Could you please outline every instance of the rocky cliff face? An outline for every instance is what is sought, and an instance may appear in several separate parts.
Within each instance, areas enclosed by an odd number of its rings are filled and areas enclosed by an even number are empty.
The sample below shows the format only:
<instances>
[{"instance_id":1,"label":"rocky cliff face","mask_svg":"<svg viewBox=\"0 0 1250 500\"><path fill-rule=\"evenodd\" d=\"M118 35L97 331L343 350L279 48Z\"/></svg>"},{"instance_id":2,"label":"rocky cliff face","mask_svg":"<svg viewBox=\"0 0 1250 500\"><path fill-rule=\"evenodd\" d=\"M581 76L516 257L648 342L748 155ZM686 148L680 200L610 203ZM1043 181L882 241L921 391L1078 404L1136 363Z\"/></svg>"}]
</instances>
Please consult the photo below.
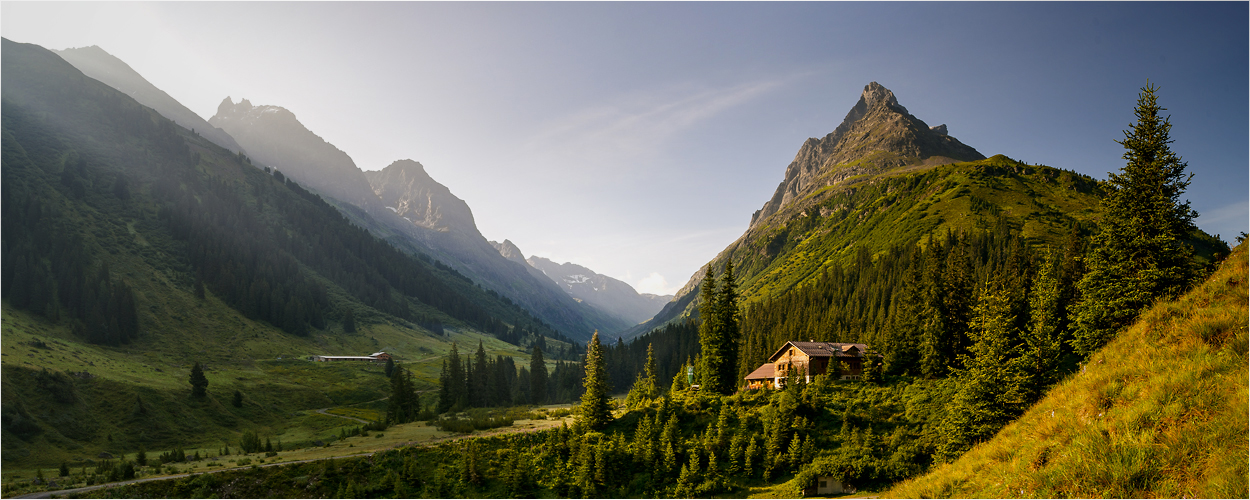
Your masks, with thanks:
<instances>
[{"instance_id":1,"label":"rocky cliff face","mask_svg":"<svg viewBox=\"0 0 1250 500\"><path fill-rule=\"evenodd\" d=\"M785 177L770 200L751 217L753 227L795 200L800 199L818 189L858 175L877 173L890 168L926 162L969 161L983 159L983 155L949 135L945 124L931 127L909 113L897 100L893 92L873 81L866 86L859 100L836 129L823 138L808 138L786 169Z\"/></svg>"},{"instance_id":2,"label":"rocky cliff face","mask_svg":"<svg viewBox=\"0 0 1250 500\"><path fill-rule=\"evenodd\" d=\"M383 170L364 172L365 177L373 191L390 211L419 226L438 231L464 231L477 232L473 215L467 203L452 194L448 188L431 178L420 163L410 160L397 160Z\"/></svg>"},{"instance_id":3,"label":"rocky cliff face","mask_svg":"<svg viewBox=\"0 0 1250 500\"><path fill-rule=\"evenodd\" d=\"M211 125L201 117L149 82L124 62L97 46L73 48L54 52L84 74L130 96L139 103L155 110L164 117L173 121L183 127L194 130L206 139L235 153L243 150L233 137L221 129Z\"/></svg>"}]
</instances>

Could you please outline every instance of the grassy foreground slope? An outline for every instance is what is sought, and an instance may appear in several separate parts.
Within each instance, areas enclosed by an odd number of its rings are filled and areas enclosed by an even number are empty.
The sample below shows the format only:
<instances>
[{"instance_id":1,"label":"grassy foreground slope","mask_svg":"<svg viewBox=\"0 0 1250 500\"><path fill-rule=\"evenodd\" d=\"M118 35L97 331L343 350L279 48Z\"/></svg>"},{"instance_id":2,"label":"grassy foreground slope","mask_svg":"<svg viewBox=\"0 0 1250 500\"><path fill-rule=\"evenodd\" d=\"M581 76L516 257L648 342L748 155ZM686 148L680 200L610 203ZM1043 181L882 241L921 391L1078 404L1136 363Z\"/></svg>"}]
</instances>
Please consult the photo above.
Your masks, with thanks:
<instances>
[{"instance_id":1,"label":"grassy foreground slope","mask_svg":"<svg viewBox=\"0 0 1250 500\"><path fill-rule=\"evenodd\" d=\"M989 441L978 445L958 460L921 477L902 483L882 495L889 497L1105 497L1138 498L1163 497L1242 498L1249 496L1247 478L1248 443L1247 342L1247 246L1243 242L1207 281L1175 301L1160 302L1143 314L1137 323L1091 357L1089 364L1050 391L1047 397Z\"/></svg>"}]
</instances>

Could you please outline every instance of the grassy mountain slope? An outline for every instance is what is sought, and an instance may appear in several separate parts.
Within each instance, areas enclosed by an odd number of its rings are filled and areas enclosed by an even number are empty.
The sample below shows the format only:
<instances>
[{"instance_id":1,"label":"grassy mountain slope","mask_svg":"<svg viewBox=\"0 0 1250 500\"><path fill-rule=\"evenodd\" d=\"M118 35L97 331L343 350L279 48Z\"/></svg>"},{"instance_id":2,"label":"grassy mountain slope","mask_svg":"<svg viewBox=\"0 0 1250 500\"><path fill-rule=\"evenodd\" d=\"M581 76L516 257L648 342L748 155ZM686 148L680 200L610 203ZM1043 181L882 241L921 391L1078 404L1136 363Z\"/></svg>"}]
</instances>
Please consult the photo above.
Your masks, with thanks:
<instances>
[{"instance_id":1,"label":"grassy mountain slope","mask_svg":"<svg viewBox=\"0 0 1250 500\"><path fill-rule=\"evenodd\" d=\"M708 264L719 273L727 259L734 263L744 304L775 297L819 277L823 269L850 264L860 246L875 255L897 244L916 244L947 231L974 231L994 228L1003 220L1033 245L1050 245L1059 249L1072 224L1088 223L1098 215L1099 189L1095 180L1081 174L1046 166L1030 165L999 155L982 160L938 165L914 165L892 169L881 173L851 177L821 189L780 209L765 221L755 225ZM630 331L640 333L697 310L698 283L704 271L700 272L656 318Z\"/></svg>"},{"instance_id":2,"label":"grassy mountain slope","mask_svg":"<svg viewBox=\"0 0 1250 500\"><path fill-rule=\"evenodd\" d=\"M249 429L297 443L334 433L342 421L310 412L323 407L365 403L385 397L389 389L379 366L334 366L291 360L313 354L366 354L383 349L396 354L413 368L421 385L438 379L438 360L455 340L465 347L484 341L488 353L528 360L528 352L485 335L484 330L514 325L542 331L538 321L516 306L433 261L403 254L348 223L335 209L292 182L287 183L80 72L48 50L3 39L3 102L4 300L0 356L3 368L3 463L6 477L22 468L94 459L100 451L116 454L181 446L215 449ZM132 296L136 330L114 342L89 342L89 333L111 320L116 304L81 289L84 277L104 274L104 291L124 289ZM210 384L206 400L190 399L187 373L193 362L205 363ZM344 316L353 310L357 332L345 331ZM244 405L236 408L229 403L235 389L244 394Z\"/></svg>"},{"instance_id":3,"label":"grassy mountain slope","mask_svg":"<svg viewBox=\"0 0 1250 500\"><path fill-rule=\"evenodd\" d=\"M1246 372L1247 362L1248 283L1247 246L1243 242L1207 281L1175 301L1160 302L1143 314L1137 323L1095 354L1088 365L1051 390L1044 399L990 440L977 446L955 462L940 467L925 476L899 484L883 496L902 498L941 497L1089 497L1150 498L1154 497L1247 498L1247 430L1250 426Z\"/></svg>"}]
</instances>

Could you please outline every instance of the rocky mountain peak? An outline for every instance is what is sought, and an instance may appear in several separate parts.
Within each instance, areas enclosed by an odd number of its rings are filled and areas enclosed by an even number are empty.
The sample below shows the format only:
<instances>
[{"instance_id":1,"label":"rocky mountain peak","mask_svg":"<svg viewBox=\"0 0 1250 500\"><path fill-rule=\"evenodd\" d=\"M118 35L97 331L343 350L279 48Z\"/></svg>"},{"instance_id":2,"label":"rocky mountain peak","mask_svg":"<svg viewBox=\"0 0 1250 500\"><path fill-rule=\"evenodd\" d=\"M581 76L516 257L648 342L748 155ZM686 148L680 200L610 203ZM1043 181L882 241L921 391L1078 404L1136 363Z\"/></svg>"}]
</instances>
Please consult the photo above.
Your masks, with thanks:
<instances>
[{"instance_id":1,"label":"rocky mountain peak","mask_svg":"<svg viewBox=\"0 0 1250 500\"><path fill-rule=\"evenodd\" d=\"M505 239L502 243L493 241L488 242L499 251L502 256L509 260L529 267L530 265L526 260L522 252L514 243L507 239Z\"/></svg>"},{"instance_id":2,"label":"rocky mountain peak","mask_svg":"<svg viewBox=\"0 0 1250 500\"><path fill-rule=\"evenodd\" d=\"M896 97L893 92L876 82L872 82L866 85L861 95L860 101L866 103L869 107L876 106L888 106L896 108L905 114L907 109L899 105Z\"/></svg>"},{"instance_id":3,"label":"rocky mountain peak","mask_svg":"<svg viewBox=\"0 0 1250 500\"><path fill-rule=\"evenodd\" d=\"M409 159L395 161L382 170L366 172L365 176L374 192L382 201L388 209L412 223L430 229L442 231L455 230L479 236L472 213L467 203L452 194L448 188L430 177L421 164Z\"/></svg>"},{"instance_id":4,"label":"rocky mountain peak","mask_svg":"<svg viewBox=\"0 0 1250 500\"><path fill-rule=\"evenodd\" d=\"M865 86L859 99L835 130L823 138L808 138L787 168L785 177L770 200L752 216L752 227L794 201L802 199L814 191L861 175L881 172L888 169L934 161L967 161L983 159L983 155L948 134L946 125L931 127L911 114L900 104L892 91L874 81Z\"/></svg>"}]
</instances>

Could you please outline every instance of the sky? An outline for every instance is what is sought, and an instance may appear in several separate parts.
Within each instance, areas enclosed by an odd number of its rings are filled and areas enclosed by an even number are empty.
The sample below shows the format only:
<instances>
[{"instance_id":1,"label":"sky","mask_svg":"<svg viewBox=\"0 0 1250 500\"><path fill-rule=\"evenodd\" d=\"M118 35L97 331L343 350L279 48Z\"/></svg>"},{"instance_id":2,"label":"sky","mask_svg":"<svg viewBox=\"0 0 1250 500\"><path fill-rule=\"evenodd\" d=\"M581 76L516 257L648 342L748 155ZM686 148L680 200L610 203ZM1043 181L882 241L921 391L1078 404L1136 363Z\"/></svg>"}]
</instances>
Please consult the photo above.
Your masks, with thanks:
<instances>
[{"instance_id":1,"label":"sky","mask_svg":"<svg viewBox=\"0 0 1250 500\"><path fill-rule=\"evenodd\" d=\"M630 283L641 292L672 293L747 229L752 214L770 198L804 140L832 132L872 80L890 88L911 113L931 125L948 124L950 134L983 153L1068 169L1103 179L1123 166L1122 132L1132 126L1137 93L1148 82L1159 86L1160 102L1171 116L1173 147L1195 175L1185 196L1200 213L1197 225L1231 243L1250 221L1250 76L1247 2L1181 3L703 2L685 3L231 2L110 3L0 2L0 36L53 49L99 45L207 120L226 96L288 108L308 128L350 155L362 170L378 170L399 159L413 159L470 206L481 233L491 240L511 239L524 253L577 264Z\"/></svg>"}]
</instances>

